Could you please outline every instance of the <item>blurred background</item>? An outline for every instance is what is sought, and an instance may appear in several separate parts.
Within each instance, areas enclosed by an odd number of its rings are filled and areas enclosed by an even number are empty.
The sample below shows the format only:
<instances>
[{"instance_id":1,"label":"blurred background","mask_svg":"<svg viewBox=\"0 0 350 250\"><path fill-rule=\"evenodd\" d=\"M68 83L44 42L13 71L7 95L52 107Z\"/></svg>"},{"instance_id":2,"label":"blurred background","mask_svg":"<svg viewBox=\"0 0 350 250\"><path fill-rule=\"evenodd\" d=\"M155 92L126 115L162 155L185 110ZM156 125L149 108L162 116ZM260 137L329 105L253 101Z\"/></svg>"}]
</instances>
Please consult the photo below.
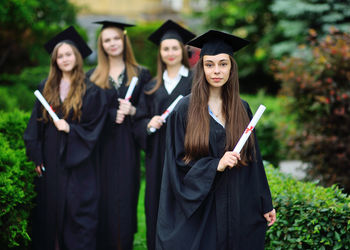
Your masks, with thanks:
<instances>
[{"instance_id":1,"label":"blurred background","mask_svg":"<svg viewBox=\"0 0 350 250\"><path fill-rule=\"evenodd\" d=\"M137 24L128 30L136 58L139 63L147 67L155 76L157 47L147 40L148 36L167 19L172 19L199 35L210 29L218 29L248 39L251 43L235 55L239 70L241 97L249 102L254 113L261 103L268 107L255 129L267 171L275 206L280 209L280 219L283 223L269 230L267 249L297 248L320 249L350 249L350 199L347 195L350 191L350 56L350 0L124 0L2 0L0 6L0 204L0 249L27 249L30 239L27 219L32 205L31 200L35 195L32 183L34 176L31 163L26 161L22 136L35 100L33 93L40 81L47 77L49 68L49 56L43 48L43 44L61 30L71 25L75 26L95 52L85 60L85 70L91 69L96 63L96 41L100 26L92 23L99 20L116 19ZM140 199L139 232L135 244L135 249L145 249L143 206L143 190ZM191 49L194 63L197 51ZM311 222L310 217L320 219ZM316 214L310 214L310 207Z\"/></svg>"}]
</instances>

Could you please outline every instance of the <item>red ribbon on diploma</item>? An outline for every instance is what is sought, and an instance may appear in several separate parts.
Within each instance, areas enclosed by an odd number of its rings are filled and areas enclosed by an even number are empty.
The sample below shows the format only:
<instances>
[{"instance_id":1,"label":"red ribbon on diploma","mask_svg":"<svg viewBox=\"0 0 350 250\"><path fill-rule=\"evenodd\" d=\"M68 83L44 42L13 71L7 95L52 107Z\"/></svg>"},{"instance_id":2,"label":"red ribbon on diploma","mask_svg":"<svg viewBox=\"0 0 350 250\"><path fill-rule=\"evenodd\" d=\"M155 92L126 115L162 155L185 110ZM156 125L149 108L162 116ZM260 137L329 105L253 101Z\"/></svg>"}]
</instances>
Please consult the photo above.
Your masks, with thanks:
<instances>
[{"instance_id":1,"label":"red ribbon on diploma","mask_svg":"<svg viewBox=\"0 0 350 250\"><path fill-rule=\"evenodd\" d=\"M252 126L248 127L250 128L246 128L245 132L246 134L253 130L255 128Z\"/></svg>"}]
</instances>

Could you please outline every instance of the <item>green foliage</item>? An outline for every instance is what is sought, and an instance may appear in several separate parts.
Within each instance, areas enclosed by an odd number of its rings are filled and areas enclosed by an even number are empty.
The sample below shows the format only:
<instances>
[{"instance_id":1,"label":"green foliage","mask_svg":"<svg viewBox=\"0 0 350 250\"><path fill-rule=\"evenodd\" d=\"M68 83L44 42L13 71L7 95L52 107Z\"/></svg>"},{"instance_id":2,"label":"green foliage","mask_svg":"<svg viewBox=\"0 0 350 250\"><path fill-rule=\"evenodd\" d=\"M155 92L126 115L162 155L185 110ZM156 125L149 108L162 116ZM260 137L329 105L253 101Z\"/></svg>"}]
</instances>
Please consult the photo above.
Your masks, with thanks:
<instances>
[{"instance_id":1,"label":"green foliage","mask_svg":"<svg viewBox=\"0 0 350 250\"><path fill-rule=\"evenodd\" d=\"M271 51L273 56L278 58L283 55L292 55L300 43L304 43L309 29L313 29L322 35L326 34L331 26L335 27L340 30L347 32L350 27L349 21L350 15L348 8L350 0L315 1L303 0L274 0L270 7L271 12L273 13L277 20L275 28L276 34L280 37L279 41L275 41Z\"/></svg>"},{"instance_id":2,"label":"green foliage","mask_svg":"<svg viewBox=\"0 0 350 250\"><path fill-rule=\"evenodd\" d=\"M308 0L263 0L259 1L247 0L209 0L208 8L199 15L203 18L206 29L220 29L247 39L251 41L249 45L234 56L238 62L242 79L242 91L250 93L254 93L257 89L266 88L268 92L273 93L280 87L271 76L269 68L270 60L280 58L284 55L293 55L297 48L298 44L305 42L306 35L309 29L313 28L320 34L326 34L330 26L334 26L343 31L348 31L350 27L349 21L350 15L349 8L350 0L332 0L322 1L316 0L312 1Z\"/></svg>"},{"instance_id":3,"label":"green foliage","mask_svg":"<svg viewBox=\"0 0 350 250\"><path fill-rule=\"evenodd\" d=\"M264 91L259 91L258 95L252 95L242 94L241 97L248 102L254 115L260 104L266 106L266 110L259 121L256 127L256 133L259 145L263 160L270 162L277 167L280 160L289 158L287 147L287 139L285 131L282 128L289 131L295 128L294 119L290 114L285 114L284 104L285 100L282 96L278 98L266 95ZM279 132L283 130L283 134Z\"/></svg>"},{"instance_id":4,"label":"green foliage","mask_svg":"<svg viewBox=\"0 0 350 250\"><path fill-rule=\"evenodd\" d=\"M20 71L23 66L31 66L38 63L47 63L47 55L43 49L43 44L51 37L65 26L75 24L75 15L77 8L67 0L57 0L53 1L39 0L10 0L4 1L0 5L0 72L7 72L11 73Z\"/></svg>"},{"instance_id":5,"label":"green foliage","mask_svg":"<svg viewBox=\"0 0 350 250\"><path fill-rule=\"evenodd\" d=\"M12 111L16 109L19 109L28 111L32 109L34 103L35 97L33 93L37 88L40 82L48 76L49 68L48 66L40 66L36 67L26 68L19 74L0 74L0 85L8 85L6 86L1 86L0 89L1 100L0 101L0 110L8 111Z\"/></svg>"},{"instance_id":6,"label":"green foliage","mask_svg":"<svg viewBox=\"0 0 350 250\"><path fill-rule=\"evenodd\" d=\"M34 196L33 178L35 173L33 164L27 161L24 144L22 136L29 118L28 114L17 110L10 113L0 112L0 202L0 244L3 249L13 248L20 249L25 249L30 240L28 233L28 220L30 212L33 206L32 200Z\"/></svg>"},{"instance_id":7,"label":"green foliage","mask_svg":"<svg viewBox=\"0 0 350 250\"><path fill-rule=\"evenodd\" d=\"M277 222L268 230L266 240L266 249L346 249L350 249L350 197L343 193L340 189L335 186L328 188L324 188L310 182L301 182L282 174L271 166L267 166L266 170L273 199L274 206L277 212Z\"/></svg>"},{"instance_id":8,"label":"green foliage","mask_svg":"<svg viewBox=\"0 0 350 250\"><path fill-rule=\"evenodd\" d=\"M350 93L349 89L350 75L350 35L331 30L330 34L324 38L318 40L316 31L311 30L311 43L309 47L299 50L299 56L277 61L272 68L275 72L275 78L283 82L282 93L293 97L289 107L297 114L298 132L291 136L291 147L294 151L303 161L312 163L309 173L311 177L321 178L322 184L331 185L338 182L346 191L350 191L350 178L348 170L350 163L350 136L348 130L350 126Z\"/></svg>"},{"instance_id":9,"label":"green foliage","mask_svg":"<svg viewBox=\"0 0 350 250\"><path fill-rule=\"evenodd\" d=\"M138 63L146 67L150 70L152 76L156 76L157 67L156 60L157 62L158 47L147 39L149 35L153 32L158 28L159 28L162 22L156 22L138 23L135 27L128 29L128 34L130 38L133 48L134 54Z\"/></svg>"}]
</instances>

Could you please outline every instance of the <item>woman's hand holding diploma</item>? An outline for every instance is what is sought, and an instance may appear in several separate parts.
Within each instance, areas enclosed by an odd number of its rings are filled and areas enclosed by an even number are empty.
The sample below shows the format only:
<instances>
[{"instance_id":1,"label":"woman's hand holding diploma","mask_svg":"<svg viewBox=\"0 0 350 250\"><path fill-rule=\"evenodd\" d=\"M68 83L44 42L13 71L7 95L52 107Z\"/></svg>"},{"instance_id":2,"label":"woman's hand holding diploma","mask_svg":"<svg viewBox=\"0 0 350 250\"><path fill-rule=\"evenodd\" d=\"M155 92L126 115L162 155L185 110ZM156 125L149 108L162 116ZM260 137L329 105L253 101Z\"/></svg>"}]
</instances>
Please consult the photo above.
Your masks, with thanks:
<instances>
[{"instance_id":1,"label":"woman's hand holding diploma","mask_svg":"<svg viewBox=\"0 0 350 250\"><path fill-rule=\"evenodd\" d=\"M222 172L228 167L231 169L232 168L238 164L238 162L241 158L240 159L240 154L234 151L227 151L224 155L220 160L218 166L217 171Z\"/></svg>"},{"instance_id":2,"label":"woman's hand holding diploma","mask_svg":"<svg viewBox=\"0 0 350 250\"><path fill-rule=\"evenodd\" d=\"M60 120L54 121L54 123L55 125L58 130L61 131L68 133L69 133L70 129L70 127L68 123L63 119L58 119Z\"/></svg>"}]
</instances>

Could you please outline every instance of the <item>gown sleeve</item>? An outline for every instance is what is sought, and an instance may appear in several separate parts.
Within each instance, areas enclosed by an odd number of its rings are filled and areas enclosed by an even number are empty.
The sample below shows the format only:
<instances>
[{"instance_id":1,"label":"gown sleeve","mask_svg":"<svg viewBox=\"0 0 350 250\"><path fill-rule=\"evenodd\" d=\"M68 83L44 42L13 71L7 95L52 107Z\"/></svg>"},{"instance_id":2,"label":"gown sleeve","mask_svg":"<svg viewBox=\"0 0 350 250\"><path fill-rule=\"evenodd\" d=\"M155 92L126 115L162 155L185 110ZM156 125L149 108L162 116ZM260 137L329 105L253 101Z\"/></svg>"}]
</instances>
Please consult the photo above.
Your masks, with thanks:
<instances>
[{"instance_id":1,"label":"gown sleeve","mask_svg":"<svg viewBox=\"0 0 350 250\"><path fill-rule=\"evenodd\" d=\"M39 120L42 118L42 106L40 102L36 99L30 118L23 136L26 148L26 153L29 159L35 163L35 166L40 166L43 162L42 141L44 126L42 121ZM40 83L37 88L42 92L46 79Z\"/></svg>"},{"instance_id":2,"label":"gown sleeve","mask_svg":"<svg viewBox=\"0 0 350 250\"><path fill-rule=\"evenodd\" d=\"M255 131L254 130L252 134L253 134L255 142L255 146L256 156L255 155L257 165L259 186L261 202L262 202L262 209L264 214L269 212L273 209L271 193L269 187L268 182L265 171L261 155ZM250 120L252 119L253 115L248 103L247 103L243 101L244 105L245 106Z\"/></svg>"},{"instance_id":3,"label":"gown sleeve","mask_svg":"<svg viewBox=\"0 0 350 250\"><path fill-rule=\"evenodd\" d=\"M83 100L82 116L80 121L75 123L70 123L70 131L67 135L65 144L66 146L64 159L65 167L70 168L78 165L86 160L88 160L92 153L98 140L104 124L106 116L106 111L107 107L105 94L103 90L95 86L94 86L87 90Z\"/></svg>"},{"instance_id":4,"label":"gown sleeve","mask_svg":"<svg viewBox=\"0 0 350 250\"><path fill-rule=\"evenodd\" d=\"M151 89L152 83L153 82L148 82L148 83L144 85L140 94L138 102L138 106L134 118L133 129L135 138L137 142L143 150L146 150L148 133L147 135L147 125L150 121L152 117L150 105L151 105L149 95L148 95L144 92L150 89Z\"/></svg>"},{"instance_id":5,"label":"gown sleeve","mask_svg":"<svg viewBox=\"0 0 350 250\"><path fill-rule=\"evenodd\" d=\"M35 163L35 166L39 166L43 163L42 146L42 134L41 132L43 128L42 126L43 126L42 122L38 121L39 118L41 118L41 106L40 101L36 100L26 129L23 138L25 143L26 149L26 153L29 159Z\"/></svg>"},{"instance_id":6,"label":"gown sleeve","mask_svg":"<svg viewBox=\"0 0 350 250\"><path fill-rule=\"evenodd\" d=\"M183 161L184 153L184 140L186 125L187 109L184 109L183 100L181 100L168 119L167 132L167 137L162 188L167 188L171 191L186 217L188 218L199 208L210 192L217 172L217 167L220 160L221 159L208 156L195 161L191 161L188 165Z\"/></svg>"}]
</instances>

